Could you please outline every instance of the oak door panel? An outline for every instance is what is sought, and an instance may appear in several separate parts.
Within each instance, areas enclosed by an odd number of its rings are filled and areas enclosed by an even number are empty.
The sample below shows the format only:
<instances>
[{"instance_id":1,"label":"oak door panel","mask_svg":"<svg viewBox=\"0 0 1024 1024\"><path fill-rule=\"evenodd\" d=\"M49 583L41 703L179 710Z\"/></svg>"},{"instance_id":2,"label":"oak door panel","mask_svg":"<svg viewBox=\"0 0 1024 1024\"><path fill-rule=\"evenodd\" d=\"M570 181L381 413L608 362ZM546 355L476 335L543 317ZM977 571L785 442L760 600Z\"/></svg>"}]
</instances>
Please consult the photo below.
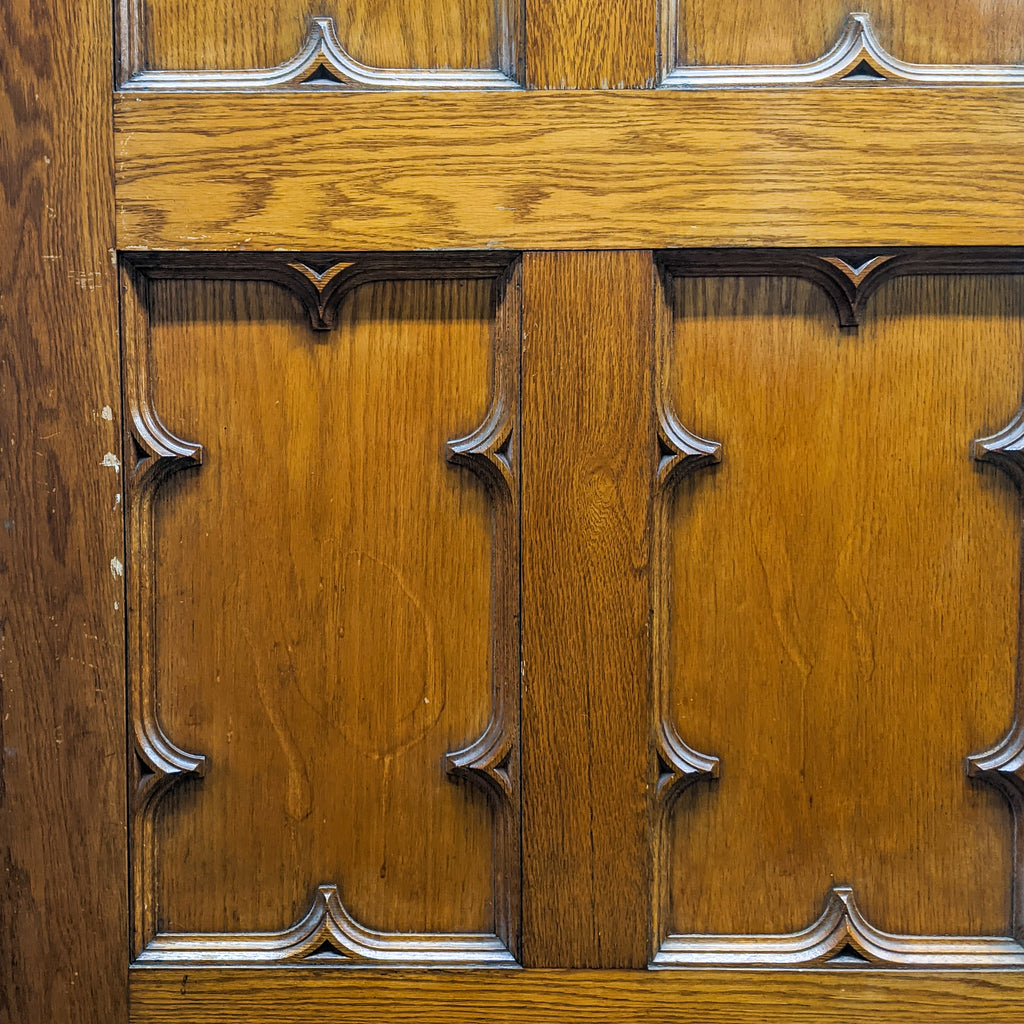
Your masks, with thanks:
<instances>
[{"instance_id":1,"label":"oak door panel","mask_svg":"<svg viewBox=\"0 0 1024 1024\"><path fill-rule=\"evenodd\" d=\"M132 832L136 951L157 959L173 945L159 935L285 932L309 913L339 917L338 904L319 885L337 886L342 906L361 925L386 933L499 933L513 945L518 871L513 816L515 704L495 689L510 683L516 528L509 439L515 415L513 353L519 337L498 314L505 290L500 271L444 280L371 280L335 295L335 310L314 306L318 331L294 294L270 281L151 279L138 269L132 274L136 317L126 351L135 458L130 559L133 707L141 767ZM320 951L308 941L280 954L285 960Z\"/></svg>"},{"instance_id":2,"label":"oak door panel","mask_svg":"<svg viewBox=\"0 0 1024 1024\"><path fill-rule=\"evenodd\" d=\"M997 745L1014 722L1021 575L1019 498L1010 474L971 458L971 440L996 433L1013 420L1023 388L1020 277L896 276L858 307L859 327L842 327L824 289L798 277L677 277L669 284L672 317L663 372L663 422L678 442L662 500L659 675L667 731L719 763L691 763L672 782L679 798L671 805L658 874L664 887L659 933L798 933L825 912L833 887L851 886L858 910L877 929L899 935L1011 936L1019 925L1010 903L1014 879L1012 815L1004 797L986 782L966 776L965 758ZM695 438L722 443L711 459ZM1012 943L1000 948L1012 959L1020 954Z\"/></svg>"},{"instance_id":3,"label":"oak door panel","mask_svg":"<svg viewBox=\"0 0 1024 1024\"><path fill-rule=\"evenodd\" d=\"M949 65L998 65L1024 62L1024 11L1019 4L998 0L976 0L955 4L955 15L943 0L798 0L774 0L755 4L709 0L662 0L665 72L675 67L707 65L793 65L814 62L828 52L840 37L850 13L867 13L881 46L895 57L911 63Z\"/></svg>"},{"instance_id":4,"label":"oak door panel","mask_svg":"<svg viewBox=\"0 0 1024 1024\"><path fill-rule=\"evenodd\" d=\"M332 18L342 48L360 63L380 68L424 69L441 68L482 68L514 71L521 57L522 19L518 0L428 0L247 0L244 4L234 0L121 0L122 36L134 35L139 68L172 70L268 68L285 62L299 52L313 18Z\"/></svg>"}]
</instances>

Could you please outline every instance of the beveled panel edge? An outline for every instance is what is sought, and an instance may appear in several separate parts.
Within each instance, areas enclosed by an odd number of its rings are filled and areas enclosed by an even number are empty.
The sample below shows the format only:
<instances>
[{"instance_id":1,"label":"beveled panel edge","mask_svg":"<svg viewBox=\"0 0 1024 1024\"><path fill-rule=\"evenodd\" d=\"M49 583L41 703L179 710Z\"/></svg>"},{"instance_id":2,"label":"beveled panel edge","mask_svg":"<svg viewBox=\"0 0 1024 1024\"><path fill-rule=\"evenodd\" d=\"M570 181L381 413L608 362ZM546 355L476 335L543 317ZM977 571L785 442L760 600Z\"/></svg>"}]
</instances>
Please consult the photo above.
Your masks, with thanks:
<instances>
[{"instance_id":1,"label":"beveled panel edge","mask_svg":"<svg viewBox=\"0 0 1024 1024\"><path fill-rule=\"evenodd\" d=\"M449 464L470 470L482 480L490 493L492 512L492 714L482 734L475 741L446 755L445 767L452 779L464 779L480 787L491 800L494 814L496 871L495 900L498 933L513 955L518 957L521 943L521 901L520 658L520 417L522 282L521 260L515 258L508 262L494 261L495 342L491 405L481 424L467 436L449 441L445 450Z\"/></svg>"},{"instance_id":2,"label":"beveled panel edge","mask_svg":"<svg viewBox=\"0 0 1024 1024\"><path fill-rule=\"evenodd\" d=\"M897 967L1024 967L1024 948L1015 939L1002 937L905 936L884 932L868 922L857 905L852 887L834 886L827 897L824 912L811 926L796 933L768 935L670 935L652 960L652 967L696 966L783 967L829 964L836 967L846 964Z\"/></svg>"},{"instance_id":3,"label":"beveled panel edge","mask_svg":"<svg viewBox=\"0 0 1024 1024\"><path fill-rule=\"evenodd\" d=\"M672 576L671 567L670 513L679 482L696 473L712 470L724 457L721 443L697 436L679 420L669 401L667 385L671 378L672 342L674 327L670 269L655 262L656 278L654 301L654 371L652 383L657 443L652 466L651 547L651 647L653 779L652 830L654 849L651 910L652 919L650 956L656 955L667 929L665 924L671 900L670 875L666 868L672 810L684 792L697 782L716 782L720 773L719 758L691 747L681 736L669 708L668 662Z\"/></svg>"},{"instance_id":4,"label":"beveled panel edge","mask_svg":"<svg viewBox=\"0 0 1024 1024\"><path fill-rule=\"evenodd\" d=\"M857 957L876 966L942 968L1024 967L1024 691L1019 652L1013 722L1006 736L990 750L964 758L965 776L991 783L1006 797L1013 817L1014 848L1011 906L1011 936L895 935L870 926L857 907L852 888L833 886L821 918L802 932L776 935L672 934L662 939L660 904L654 905L653 967L763 966L796 967L841 960L848 945ZM672 330L672 277L788 276L805 279L819 285L833 303L840 328L857 328L864 302L887 281L897 276L1003 274L1024 275L1024 249L1017 247L919 247L911 248L826 247L811 249L678 249L655 251L654 258L662 273L664 300L656 397L660 419L666 417L664 396L669 376ZM1024 500L1024 401L1010 424L997 434L972 441L969 455L976 460L994 463L1010 475ZM655 871L663 905L670 883L663 866L666 839L662 825ZM718 760L692 752L683 742L683 749L701 761L714 762L711 777L717 778ZM694 457L708 465L708 452L690 442ZM662 733L669 727L663 714L657 726ZM667 605L659 627L667 632ZM655 574L668 573L659 559ZM667 546L667 525L660 530ZM659 700L667 700L667 685ZM721 458L720 445L713 453ZM1023 617L1018 630L1024 634Z\"/></svg>"},{"instance_id":5,"label":"beveled panel edge","mask_svg":"<svg viewBox=\"0 0 1024 1024\"><path fill-rule=\"evenodd\" d=\"M126 519L126 618L128 714L134 756L130 756L129 781L129 864L131 953L136 956L146 944L150 925L148 907L154 906L155 868L153 853L153 822L157 804L175 784L204 776L207 767L206 756L185 751L168 737L159 721L155 665L155 633L154 628L156 559L153 538L156 494L171 474L202 465L202 446L176 437L163 424L152 403L151 386L147 279L121 258L119 268L125 418L123 452L131 464L124 467Z\"/></svg>"},{"instance_id":6,"label":"beveled panel edge","mask_svg":"<svg viewBox=\"0 0 1024 1024\"><path fill-rule=\"evenodd\" d=\"M885 84L920 86L1024 86L1024 65L966 65L920 64L903 61L887 52L878 40L868 13L850 13L835 45L817 60L805 64L787 65L683 65L676 63L673 0L663 0L663 38L668 38L671 67L666 67L658 89L703 89L849 85L874 86Z\"/></svg>"},{"instance_id":7,"label":"beveled panel edge","mask_svg":"<svg viewBox=\"0 0 1024 1024\"><path fill-rule=\"evenodd\" d=\"M208 70L157 70L145 68L143 0L119 0L116 10L120 91L129 92L172 92L303 91L460 90L520 90L522 40L513 41L515 35L522 36L521 0L497 4L499 45L503 64L511 70L479 68L453 69L389 69L367 66L349 55L338 37L333 17L311 17L302 46L293 57L271 68Z\"/></svg>"},{"instance_id":8,"label":"beveled panel edge","mask_svg":"<svg viewBox=\"0 0 1024 1024\"><path fill-rule=\"evenodd\" d=\"M683 277L796 277L811 281L824 291L834 307L840 328L857 328L865 302L887 281L898 276L927 275L1024 274L1024 248L1016 247L840 247L792 248L760 247L747 249L705 248L660 250L654 257L667 275Z\"/></svg>"},{"instance_id":9,"label":"beveled panel edge","mask_svg":"<svg viewBox=\"0 0 1024 1024\"><path fill-rule=\"evenodd\" d=\"M130 424L124 450L136 452L126 499L131 527L128 546L129 638L130 719L136 739L136 792L132 806L129 851L132 951L136 961L149 964L185 961L196 964L233 962L286 963L304 959L323 942L332 943L347 964L366 960L410 966L439 963L455 966L517 966L520 904L518 769L518 573L509 569L518 563L517 440L521 297L518 255L510 252L384 253L377 254L148 252L120 255L125 390ZM445 756L447 773L479 784L494 799L496 867L494 899L497 933L383 933L364 928L349 917L333 884L320 885L309 913L291 928L271 933L158 933L152 925L156 904L152 821L159 798L179 779L204 775L207 759L181 750L165 735L153 710L157 704L152 613L154 601L153 497L159 484L175 471L202 464L202 446L177 438L160 423L149 399L149 280L268 281L283 286L300 300L315 331L332 329L341 301L358 286L388 280L453 280L495 280L495 348L491 406L479 429L445 446L449 462L465 465L483 477L494 497L494 567L504 586L495 586L491 619L495 662L492 716L482 736L468 747Z\"/></svg>"},{"instance_id":10,"label":"beveled panel edge","mask_svg":"<svg viewBox=\"0 0 1024 1024\"><path fill-rule=\"evenodd\" d=\"M220 933L161 933L152 940L135 961L139 964L206 966L275 964L339 965L365 961L382 967L387 964L462 967L518 968L515 958L496 935L469 933L395 933L374 931L357 923L344 906L337 885L318 885L308 912L291 927L278 932Z\"/></svg>"}]
</instances>

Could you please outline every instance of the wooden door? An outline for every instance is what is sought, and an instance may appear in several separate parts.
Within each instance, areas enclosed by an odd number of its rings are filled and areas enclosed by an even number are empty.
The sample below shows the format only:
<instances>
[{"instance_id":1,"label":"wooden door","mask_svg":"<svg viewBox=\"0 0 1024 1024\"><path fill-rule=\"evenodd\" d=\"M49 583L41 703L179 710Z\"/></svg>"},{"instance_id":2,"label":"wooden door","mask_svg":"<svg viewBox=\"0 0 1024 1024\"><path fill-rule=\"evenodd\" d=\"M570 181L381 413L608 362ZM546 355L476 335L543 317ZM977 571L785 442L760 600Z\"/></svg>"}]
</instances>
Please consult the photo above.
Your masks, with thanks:
<instances>
[{"instance_id":1,"label":"wooden door","mask_svg":"<svg viewBox=\"0 0 1024 1024\"><path fill-rule=\"evenodd\" d=\"M4 1012L11 1021L687 1021L1016 1020L1024 1003L1020 659L1024 361L1021 156L1024 17L1014 4L870 4L866 14L835 3L722 4L703 0L299 3L51 0L47 18L20 1L5 10L4 331L4 611L1 619Z\"/></svg>"}]
</instances>

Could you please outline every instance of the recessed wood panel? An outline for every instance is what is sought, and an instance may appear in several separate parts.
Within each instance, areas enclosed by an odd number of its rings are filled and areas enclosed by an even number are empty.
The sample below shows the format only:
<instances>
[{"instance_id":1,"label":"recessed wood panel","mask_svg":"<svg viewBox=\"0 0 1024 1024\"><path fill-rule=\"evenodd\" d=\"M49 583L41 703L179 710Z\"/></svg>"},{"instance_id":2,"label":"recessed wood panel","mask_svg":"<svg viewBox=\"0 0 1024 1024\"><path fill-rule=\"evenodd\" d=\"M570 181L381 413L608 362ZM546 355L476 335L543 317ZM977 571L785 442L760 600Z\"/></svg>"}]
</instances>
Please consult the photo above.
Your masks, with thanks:
<instances>
[{"instance_id":1,"label":"recessed wood panel","mask_svg":"<svg viewBox=\"0 0 1024 1024\"><path fill-rule=\"evenodd\" d=\"M663 0L663 38L676 45L674 57L667 51L668 67L692 65L787 65L812 62L826 53L840 37L849 13L867 12L882 46L895 57L914 63L937 64L1012 64L1024 61L1024 8L1013 0L971 0L951 6L943 0L915 0L908 2L885 0L772 0L755 4L709 0Z\"/></svg>"},{"instance_id":2,"label":"recessed wood panel","mask_svg":"<svg viewBox=\"0 0 1024 1024\"><path fill-rule=\"evenodd\" d=\"M505 68L517 46L521 23L518 0L429 0L284 0L122 0L129 15L123 19L122 32L134 21L141 48L142 66L155 69L241 69L270 67L284 62L298 53L313 17L332 17L343 49L364 64L386 68Z\"/></svg>"},{"instance_id":3,"label":"recessed wood panel","mask_svg":"<svg viewBox=\"0 0 1024 1024\"><path fill-rule=\"evenodd\" d=\"M793 933L819 919L833 886L852 886L859 908L874 927L897 934L1010 935L1013 828L1009 805L995 789L966 777L965 758L998 743L1013 722L1020 599L1020 503L1010 476L970 458L971 440L1003 429L1020 403L1024 358L1019 277L922 277L889 280L860 310L860 330L841 329L826 294L807 280L777 277L676 279L671 297L674 315L665 380L666 404L687 430L722 443L721 463L681 479L666 498L665 650L660 659L667 717L686 743L719 759L720 776L689 787L672 807L661 871L667 885L665 927L671 933Z\"/></svg>"},{"instance_id":4,"label":"recessed wood panel","mask_svg":"<svg viewBox=\"0 0 1024 1024\"><path fill-rule=\"evenodd\" d=\"M151 654L143 648L132 672L149 672L154 717L172 743L206 757L202 776L177 783L152 810L151 835L135 830L135 869L152 871L149 933L279 932L304 917L320 884L337 885L344 906L361 925L388 932L505 932L504 888L512 883L497 851L496 812L484 790L449 775L446 757L485 736L495 711L495 663L509 642L504 615L494 624L509 575L494 559L513 525L472 467L472 442L445 456L448 441L473 435L491 416L498 372L495 280L392 281L364 284L341 299L334 329L316 331L293 294L266 281L155 280L142 284L147 334L136 355L147 362L146 404L171 432L203 444L202 465L179 469L152 495L151 551L137 550L146 538L133 538L135 565L152 579L130 614L150 618Z\"/></svg>"}]
</instances>

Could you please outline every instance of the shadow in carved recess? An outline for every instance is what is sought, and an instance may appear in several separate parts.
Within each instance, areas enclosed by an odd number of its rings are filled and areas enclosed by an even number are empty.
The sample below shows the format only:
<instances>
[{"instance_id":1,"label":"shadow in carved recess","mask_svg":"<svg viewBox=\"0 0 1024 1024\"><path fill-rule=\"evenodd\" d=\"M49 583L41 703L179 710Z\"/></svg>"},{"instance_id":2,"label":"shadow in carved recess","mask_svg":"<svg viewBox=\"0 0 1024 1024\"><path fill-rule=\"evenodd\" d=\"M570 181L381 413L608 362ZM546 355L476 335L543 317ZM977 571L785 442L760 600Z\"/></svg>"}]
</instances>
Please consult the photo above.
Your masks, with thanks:
<instances>
[{"instance_id":1,"label":"shadow in carved recess","mask_svg":"<svg viewBox=\"0 0 1024 1024\"><path fill-rule=\"evenodd\" d=\"M389 69L366 66L351 56L338 39L333 18L317 17L311 20L304 43L294 57L273 68L218 70L174 70L146 68L141 37L140 16L134 5L122 6L121 39L122 91L246 91L289 90L308 91L341 90L376 91L408 89L423 90L512 90L520 88L517 81L503 70L486 68L448 69Z\"/></svg>"},{"instance_id":2,"label":"shadow in carved recess","mask_svg":"<svg viewBox=\"0 0 1024 1024\"><path fill-rule=\"evenodd\" d=\"M897 83L905 85L1024 85L1024 67L1016 65L953 65L909 63L891 55L881 46L867 13L851 13L840 37L829 52L813 62L795 65L735 65L677 66L666 71L659 87L669 89L817 86L844 84L864 84Z\"/></svg>"},{"instance_id":3,"label":"shadow in carved recess","mask_svg":"<svg viewBox=\"0 0 1024 1024\"><path fill-rule=\"evenodd\" d=\"M894 935L881 931L870 924L859 910L851 887L837 886L832 888L823 913L814 924L799 932L783 935L744 935L740 936L684 935L669 936L653 958L653 966L694 965L739 966L804 966L827 963L833 966L860 965L989 967L1024 965L1024 950L1014 939L997 937L968 938Z\"/></svg>"},{"instance_id":4,"label":"shadow in carved recess","mask_svg":"<svg viewBox=\"0 0 1024 1024\"><path fill-rule=\"evenodd\" d=\"M308 913L292 927L279 932L251 933L232 935L217 933L162 934L155 937L137 959L139 963L249 964L260 963L288 964L307 963L311 965L342 962L388 964L407 966L455 966L506 967L516 965L512 955L499 937L479 934L408 934L384 933L364 928L353 919L342 902L338 888L333 885L320 885Z\"/></svg>"},{"instance_id":5,"label":"shadow in carved recess","mask_svg":"<svg viewBox=\"0 0 1024 1024\"><path fill-rule=\"evenodd\" d=\"M121 266L124 292L125 382L129 419L126 448L134 454L128 485L130 614L129 625L130 714L135 738L134 781L131 822L133 948L139 962L364 962L474 966L514 966L518 924L518 668L516 640L505 624L514 622L518 608L518 495L515 426L518 417L519 263L509 253L362 256L290 254L235 255L164 253L134 255ZM178 438L165 428L152 405L149 332L150 282L155 279L271 281L285 286L302 301L314 330L325 331L334 325L339 304L358 285L389 280L493 279L496 325L491 404L483 421L471 434L448 442L446 460L481 477L492 497L495 588L492 598L493 690L491 717L482 735L467 747L446 755L447 774L478 784L494 804L494 845L498 882L494 896L497 933L390 933L363 928L346 911L335 885L320 885L309 912L296 925L279 932L211 933L159 933L153 822L160 799L180 780L201 778L208 768L205 756L184 751L167 736L160 724L156 662L156 548L154 534L154 499L160 486L174 474L202 466L202 446ZM308 793L287 810L296 819L308 814Z\"/></svg>"},{"instance_id":6,"label":"shadow in carved recess","mask_svg":"<svg viewBox=\"0 0 1024 1024\"><path fill-rule=\"evenodd\" d=\"M1004 795L1012 811L1014 836L1009 935L904 935L885 932L869 923L858 907L851 887L833 887L820 918L803 931L780 934L669 934L668 824L681 796L695 781L719 779L719 759L693 750L680 737L669 715L668 687L663 668L656 675L656 781L659 815L652 963L656 967L713 966L802 966L827 963L831 966L1024 967L1024 694L1018 677L1013 723L1004 739L987 751L965 758L965 776L991 784ZM831 300L839 327L856 331L867 298L887 281L901 275L1024 275L1024 251L1012 249L840 249L670 250L657 255L665 283L659 326L657 407L659 422L656 521L654 665L667 665L670 573L669 504L674 484L723 460L720 444L699 438L679 422L668 400L673 331L672 278L791 276L815 282ZM972 442L970 457L1005 470L1024 498L1024 405L1004 431Z\"/></svg>"}]
</instances>

